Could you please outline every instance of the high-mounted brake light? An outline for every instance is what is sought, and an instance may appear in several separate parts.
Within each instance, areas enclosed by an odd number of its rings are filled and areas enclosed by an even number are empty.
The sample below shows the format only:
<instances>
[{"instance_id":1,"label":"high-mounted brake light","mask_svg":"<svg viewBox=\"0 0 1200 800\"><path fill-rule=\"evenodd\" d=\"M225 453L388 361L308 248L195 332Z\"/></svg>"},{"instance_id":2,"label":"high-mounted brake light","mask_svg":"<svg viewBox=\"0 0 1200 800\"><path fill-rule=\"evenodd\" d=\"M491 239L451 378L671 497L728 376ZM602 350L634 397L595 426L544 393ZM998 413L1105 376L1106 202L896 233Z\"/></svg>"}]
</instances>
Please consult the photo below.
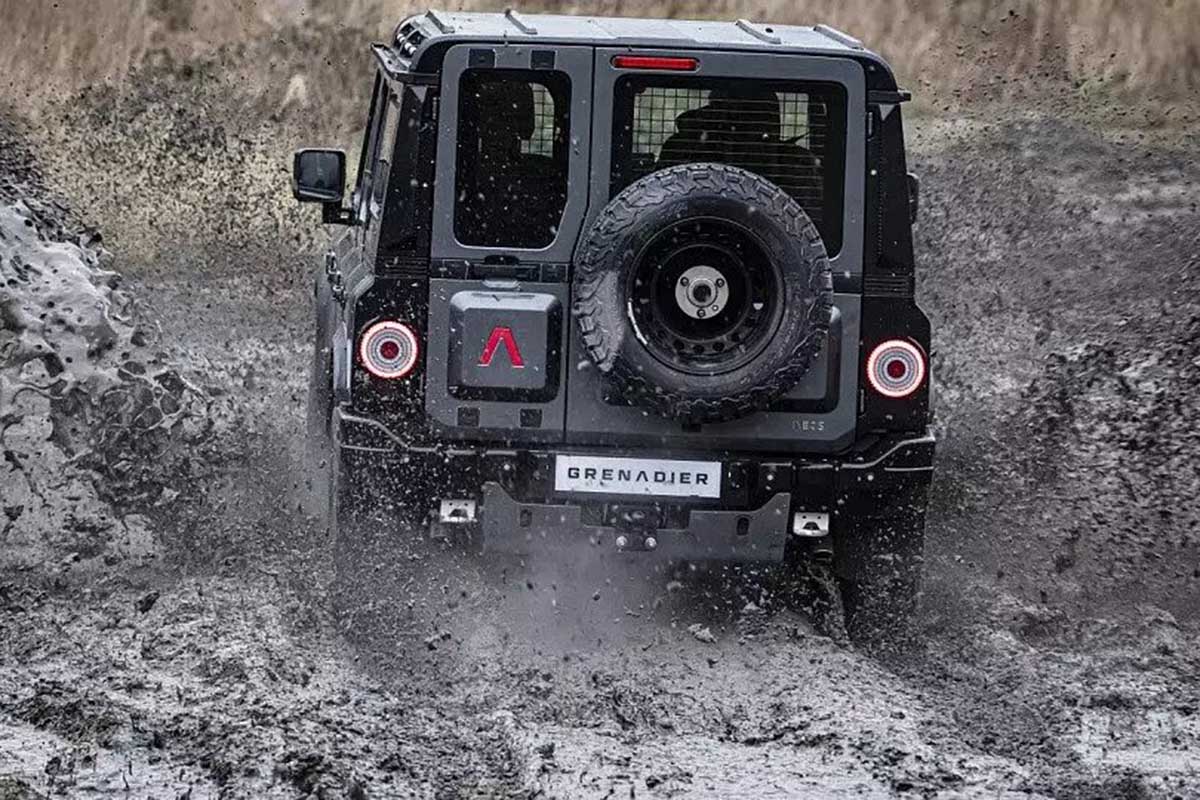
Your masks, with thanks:
<instances>
[{"instance_id":1,"label":"high-mounted brake light","mask_svg":"<svg viewBox=\"0 0 1200 800\"><path fill-rule=\"evenodd\" d=\"M664 71L696 71L699 66L699 62L696 58L679 57L634 56L622 55L612 58L612 65L619 69L655 70Z\"/></svg>"},{"instance_id":2,"label":"high-mounted brake light","mask_svg":"<svg viewBox=\"0 0 1200 800\"><path fill-rule=\"evenodd\" d=\"M381 321L373 325L361 335L359 347L359 357L364 368L372 375L381 379L393 380L405 377L416 367L419 353L419 347L416 335L409 326L393 321Z\"/></svg>"},{"instance_id":3,"label":"high-mounted brake light","mask_svg":"<svg viewBox=\"0 0 1200 800\"><path fill-rule=\"evenodd\" d=\"M874 390L885 397L900 399L913 395L925 380L926 367L925 354L914 344L905 340L888 340L877 346L871 353L867 363L867 377Z\"/></svg>"}]
</instances>

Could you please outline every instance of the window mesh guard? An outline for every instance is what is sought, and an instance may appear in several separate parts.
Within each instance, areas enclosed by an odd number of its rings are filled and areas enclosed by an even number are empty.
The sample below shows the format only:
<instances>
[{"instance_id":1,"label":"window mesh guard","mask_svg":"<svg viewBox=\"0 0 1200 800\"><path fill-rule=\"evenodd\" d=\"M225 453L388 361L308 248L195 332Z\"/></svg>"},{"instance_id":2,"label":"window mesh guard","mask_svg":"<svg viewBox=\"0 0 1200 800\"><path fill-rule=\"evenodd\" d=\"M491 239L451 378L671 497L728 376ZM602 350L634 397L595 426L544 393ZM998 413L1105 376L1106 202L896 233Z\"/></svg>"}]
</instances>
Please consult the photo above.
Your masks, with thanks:
<instances>
[{"instance_id":1,"label":"window mesh guard","mask_svg":"<svg viewBox=\"0 0 1200 800\"><path fill-rule=\"evenodd\" d=\"M650 86L634 93L629 141L630 149L624 174L618 177L619 189L659 169L686 163L713 162L742 168L768 178L795 199L819 227L824 221L826 207L824 166L830 139L830 105L828 97L813 93L751 90L740 95L702 88Z\"/></svg>"},{"instance_id":2,"label":"window mesh guard","mask_svg":"<svg viewBox=\"0 0 1200 800\"><path fill-rule=\"evenodd\" d=\"M521 151L526 154L553 157L555 153L555 146L557 141L565 138L565 132L558 127L558 118L555 112L554 99L548 90L540 84L530 84L533 91L533 122L531 136L521 139Z\"/></svg>"}]
</instances>

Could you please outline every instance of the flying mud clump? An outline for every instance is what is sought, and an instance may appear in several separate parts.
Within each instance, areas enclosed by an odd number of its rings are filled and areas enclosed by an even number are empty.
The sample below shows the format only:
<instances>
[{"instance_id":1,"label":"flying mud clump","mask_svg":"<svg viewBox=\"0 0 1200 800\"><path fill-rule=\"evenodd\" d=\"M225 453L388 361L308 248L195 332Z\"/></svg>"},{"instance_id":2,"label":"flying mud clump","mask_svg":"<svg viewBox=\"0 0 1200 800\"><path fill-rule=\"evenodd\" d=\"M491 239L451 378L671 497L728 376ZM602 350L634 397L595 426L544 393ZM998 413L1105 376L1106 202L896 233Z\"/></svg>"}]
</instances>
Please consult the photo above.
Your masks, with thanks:
<instances>
[{"instance_id":1,"label":"flying mud clump","mask_svg":"<svg viewBox=\"0 0 1200 800\"><path fill-rule=\"evenodd\" d=\"M122 541L130 548L147 551L144 530L135 513L116 520L114 508L138 512L170 499L177 490L171 486L186 476L193 450L211 433L208 399L154 350L155 330L139 321L138 305L121 287L119 274L106 268L109 257L94 234L86 232L69 239L53 208L26 199L0 206L0 449L4 456L0 468L0 538L6 545L6 558L40 560L49 555L99 556Z\"/></svg>"}]
</instances>

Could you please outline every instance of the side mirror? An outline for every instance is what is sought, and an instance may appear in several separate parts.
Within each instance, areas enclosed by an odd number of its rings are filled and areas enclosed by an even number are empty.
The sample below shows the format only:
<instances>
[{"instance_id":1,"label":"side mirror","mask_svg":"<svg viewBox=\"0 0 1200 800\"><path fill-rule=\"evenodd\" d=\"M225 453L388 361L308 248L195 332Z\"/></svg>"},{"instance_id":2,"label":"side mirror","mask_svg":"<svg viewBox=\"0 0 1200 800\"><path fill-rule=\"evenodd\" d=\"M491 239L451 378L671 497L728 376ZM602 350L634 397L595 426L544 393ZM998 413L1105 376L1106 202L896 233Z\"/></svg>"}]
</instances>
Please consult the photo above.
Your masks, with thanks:
<instances>
[{"instance_id":1,"label":"side mirror","mask_svg":"<svg viewBox=\"0 0 1200 800\"><path fill-rule=\"evenodd\" d=\"M295 151L293 165L293 195L299 202L317 202L325 204L335 204L340 208L344 192L346 154L340 150L312 148Z\"/></svg>"}]
</instances>

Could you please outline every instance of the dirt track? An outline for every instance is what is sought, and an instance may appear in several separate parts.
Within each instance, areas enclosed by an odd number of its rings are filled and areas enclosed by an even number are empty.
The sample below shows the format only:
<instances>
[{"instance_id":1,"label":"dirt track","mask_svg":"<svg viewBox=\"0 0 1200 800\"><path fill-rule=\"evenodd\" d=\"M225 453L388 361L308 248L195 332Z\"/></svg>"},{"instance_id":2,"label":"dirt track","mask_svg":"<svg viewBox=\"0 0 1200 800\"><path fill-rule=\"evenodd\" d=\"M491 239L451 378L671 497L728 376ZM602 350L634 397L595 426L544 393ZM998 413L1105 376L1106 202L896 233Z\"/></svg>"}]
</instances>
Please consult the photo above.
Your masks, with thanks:
<instances>
[{"instance_id":1,"label":"dirt track","mask_svg":"<svg viewBox=\"0 0 1200 800\"><path fill-rule=\"evenodd\" d=\"M123 261L120 215L100 263L130 276L124 291L146 303L136 318L162 324L144 359L196 386L208 428L191 448L162 450L165 466L111 491L118 470L81 471L37 436L55 413L48 406L23 406L26 421L6 434L0 591L0 798L123 796L140 797L987 797L1135 798L1200 796L1200 557L1197 553L1200 351L1198 170L1189 154L1071 122L1000 116L983 125L921 120L912 158L926 190L919 242L923 303L934 319L941 447L920 648L874 657L817 633L802 615L784 609L749 576L730 581L545 562L502 576L395 558L379 574L384 590L349 632L330 615L329 542L301 509L305 486L299 455L308 336L304 259L220 244L222 210L191 239L153 243L155 226L129 223L132 256ZM66 168L30 135L23 153L4 128L0 182L6 203L79 192L87 164ZM242 168L262 156L250 144L205 137L181 148ZM75 241L78 224L63 208L39 207L46 236ZM266 218L249 227L301 243L290 222ZM31 475L52 481L39 506L22 483ZM158 228L174 234L183 224L173 216Z\"/></svg>"}]
</instances>

